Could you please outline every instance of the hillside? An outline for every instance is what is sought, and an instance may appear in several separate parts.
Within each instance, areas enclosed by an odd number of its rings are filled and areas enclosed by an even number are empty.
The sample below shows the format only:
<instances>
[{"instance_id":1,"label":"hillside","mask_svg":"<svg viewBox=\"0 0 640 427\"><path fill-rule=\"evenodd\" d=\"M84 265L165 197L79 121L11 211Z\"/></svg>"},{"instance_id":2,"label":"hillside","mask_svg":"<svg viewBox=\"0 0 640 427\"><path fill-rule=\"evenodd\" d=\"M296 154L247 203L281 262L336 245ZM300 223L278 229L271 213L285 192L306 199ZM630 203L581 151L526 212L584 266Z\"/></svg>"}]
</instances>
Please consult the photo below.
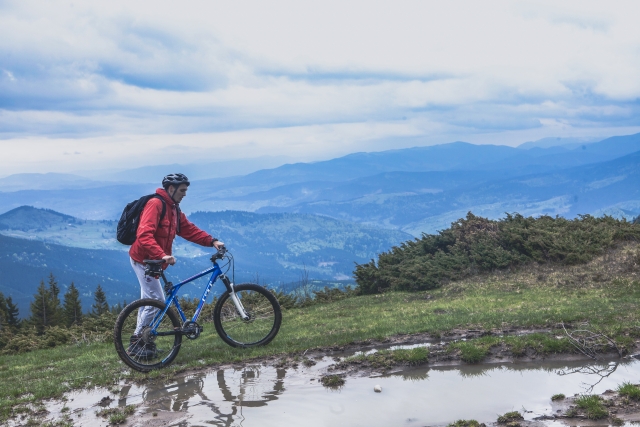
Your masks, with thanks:
<instances>
[{"instance_id":1,"label":"hillside","mask_svg":"<svg viewBox=\"0 0 640 427\"><path fill-rule=\"evenodd\" d=\"M255 281L257 277L261 282L273 285L300 280L306 270L309 279L324 280L352 280L353 263L363 263L412 236L400 231L371 228L359 224L306 214L261 214L228 211L224 212L200 212L190 215L190 220L226 243L236 260L235 272L237 282ZM3 248L7 255L4 259L3 272L7 271L0 291L8 295L21 292L30 297L38 283L52 271L67 284L72 280L87 286L86 293L94 289L97 282L112 290L115 300L138 290L128 263L127 247L114 240L116 221L100 221L82 220L53 211L24 206L0 215L0 235L4 235ZM197 246L177 237L174 247L179 263L168 271L173 278L185 278L208 266L211 249ZM98 270L86 269L85 259L100 260ZM27 274L29 285L25 288L21 279L25 266L29 266ZM134 290L130 291L130 285L120 286L133 279ZM185 289L185 293L194 295L198 292ZM11 249L14 243L24 249ZM23 254L41 254L34 258ZM56 248L45 251L41 248Z\"/></svg>"},{"instance_id":2,"label":"hillside","mask_svg":"<svg viewBox=\"0 0 640 427\"><path fill-rule=\"evenodd\" d=\"M640 214L640 151L617 159L592 165L586 165L557 171L482 181L478 179L475 183L456 187L451 190L418 194L371 194L349 200L322 200L283 207L263 207L257 212L273 212L288 211L319 214L354 221L364 222L398 228L419 237L423 232L432 233L448 227L450 223L465 215L468 211L491 218L500 218L507 212L516 212L526 215L565 215L570 218L580 214L595 214L607 209L625 209L624 216L630 219Z\"/></svg>"},{"instance_id":3,"label":"hillside","mask_svg":"<svg viewBox=\"0 0 640 427\"><path fill-rule=\"evenodd\" d=\"M125 299L129 301L139 297L139 287L129 264L127 254L123 252L73 248L30 240L18 239L0 235L0 292L13 298L19 307L21 316L28 315L30 302L41 280L46 280L51 272L58 279L63 294L72 281L80 292L84 307L89 308L93 301L93 292L99 283L107 290L109 302L113 304Z\"/></svg>"},{"instance_id":4,"label":"hillside","mask_svg":"<svg viewBox=\"0 0 640 427\"><path fill-rule=\"evenodd\" d=\"M412 240L381 254L378 259L356 266L355 276L360 291L367 294L393 290L417 291L437 288L452 281L456 281L481 273L486 273L534 263L550 265L571 265L584 264L618 245L628 242L637 242L640 238L640 228L637 224L609 217L599 218L584 216L571 220L558 217L542 216L537 218L515 215L496 221L476 216L470 213L465 218L458 220L448 228L432 235L424 235L419 239ZM640 253L635 253L635 259L629 260L632 268L638 264Z\"/></svg>"}]
</instances>

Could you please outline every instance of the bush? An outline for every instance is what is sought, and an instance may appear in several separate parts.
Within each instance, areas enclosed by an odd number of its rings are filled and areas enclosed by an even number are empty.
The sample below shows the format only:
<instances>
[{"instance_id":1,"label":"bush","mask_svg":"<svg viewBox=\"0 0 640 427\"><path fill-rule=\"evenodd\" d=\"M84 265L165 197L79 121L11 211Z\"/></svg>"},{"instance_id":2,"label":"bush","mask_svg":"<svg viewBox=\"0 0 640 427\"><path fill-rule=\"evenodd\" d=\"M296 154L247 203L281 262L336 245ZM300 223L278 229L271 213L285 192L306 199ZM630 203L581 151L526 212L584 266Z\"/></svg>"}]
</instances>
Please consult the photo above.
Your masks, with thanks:
<instances>
[{"instance_id":1,"label":"bush","mask_svg":"<svg viewBox=\"0 0 640 427\"><path fill-rule=\"evenodd\" d=\"M1 354L14 354L49 348L73 343L78 344L89 344L93 342L108 342L113 340L113 329L117 315L111 312L107 312L98 317L88 317L84 320L82 325L74 325L68 328L61 327L57 326L45 328L43 334L38 335L35 328L24 328L12 335L0 335L0 350Z\"/></svg>"},{"instance_id":2,"label":"bush","mask_svg":"<svg viewBox=\"0 0 640 427\"><path fill-rule=\"evenodd\" d=\"M567 265L585 263L622 240L640 238L640 227L623 220L618 220L611 217L596 218L589 215L580 216L573 220L557 217L544 216L537 218L509 214L505 219L494 221L468 213L466 218L453 222L450 228L433 235L424 235L419 239L414 239L379 255L378 261L357 265L354 273L360 292L367 294L382 292L389 289L415 291L436 288L447 282L461 279L480 272L502 269L531 262L552 262Z\"/></svg>"}]
</instances>

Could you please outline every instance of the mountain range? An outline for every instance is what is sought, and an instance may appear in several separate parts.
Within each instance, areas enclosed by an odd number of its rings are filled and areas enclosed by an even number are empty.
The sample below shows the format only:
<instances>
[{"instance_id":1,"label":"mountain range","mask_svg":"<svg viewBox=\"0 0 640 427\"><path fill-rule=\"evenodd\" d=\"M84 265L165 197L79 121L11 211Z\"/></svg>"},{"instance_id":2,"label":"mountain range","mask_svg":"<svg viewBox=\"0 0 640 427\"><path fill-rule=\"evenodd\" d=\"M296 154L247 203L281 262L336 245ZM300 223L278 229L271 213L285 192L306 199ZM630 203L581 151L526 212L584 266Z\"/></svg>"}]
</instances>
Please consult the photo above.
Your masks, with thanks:
<instances>
[{"instance_id":1,"label":"mountain range","mask_svg":"<svg viewBox=\"0 0 640 427\"><path fill-rule=\"evenodd\" d=\"M163 165L116 172L93 171L90 177L71 174L19 174L0 179L0 247L3 274L0 291L15 290L25 302L51 270L64 281L79 284L85 298L89 298L97 283L108 284L116 301L136 297L137 288L127 263L126 249L113 238L117 218L127 203L158 188L155 182L166 172L194 171L192 184L181 206L193 222L227 243L237 260L236 273L241 281L257 279L272 284L298 280L306 271L310 278L330 281L350 280L354 262L362 263L406 240L443 229L469 212L494 219L516 212L526 215L559 215L571 217L582 214L607 215L630 219L640 214L640 133L597 141L548 139L513 147L490 145L475 145L462 142L371 153L358 153L320 162L286 164L237 176L211 178L210 165ZM175 252L181 261L172 271L178 278L207 267L208 255L203 248L176 240ZM246 167L255 169L255 161ZM283 159L269 159L276 164Z\"/></svg>"},{"instance_id":2,"label":"mountain range","mask_svg":"<svg viewBox=\"0 0 640 427\"><path fill-rule=\"evenodd\" d=\"M316 215L283 213L261 214L246 212L226 211L222 212L197 212L188 216L192 222L222 240L233 254L235 262L234 270L236 282L259 282L274 287L301 280L304 276L333 283L352 282L351 274L355 263L367 262L381 252L410 239L410 235L397 230L385 230ZM66 286L73 280L79 289L86 307L90 306L93 291L98 283L108 289L109 303L135 299L139 291L136 279L129 265L128 248L115 240L116 221L100 220L84 220L50 210L24 206L0 215L0 292L12 296L22 310L28 310L28 303L39 283L52 273ZM174 248L178 263L167 271L175 282L188 277L210 266L211 249L192 244L178 237ZM186 288L182 294L195 297L198 291Z\"/></svg>"},{"instance_id":3,"label":"mountain range","mask_svg":"<svg viewBox=\"0 0 640 427\"><path fill-rule=\"evenodd\" d=\"M419 237L422 232L431 233L448 226L450 222L470 211L496 218L507 212L541 215L611 214L620 217L631 217L640 214L639 200L635 192L638 176L632 171L639 166L633 154L640 151L640 133L581 144L572 139L566 145L551 145L554 141L525 145L529 148L488 145L475 145L462 142L371 153L357 153L321 162L288 164L240 176L194 180L182 205L184 212L233 210L261 213L300 213L317 214L383 228L398 229ZM39 184L36 176L29 176L31 189L9 185L18 178L12 176L0 179L0 213L25 205L46 208L88 220L113 220L118 218L124 205L144 194L154 191L157 186L151 183L92 181L80 176L72 186L71 176L65 175L57 185L55 175L41 175ZM179 166L165 166L165 171L175 171ZM159 181L161 167L153 169ZM616 168L626 168L625 174L619 174Z\"/></svg>"}]
</instances>

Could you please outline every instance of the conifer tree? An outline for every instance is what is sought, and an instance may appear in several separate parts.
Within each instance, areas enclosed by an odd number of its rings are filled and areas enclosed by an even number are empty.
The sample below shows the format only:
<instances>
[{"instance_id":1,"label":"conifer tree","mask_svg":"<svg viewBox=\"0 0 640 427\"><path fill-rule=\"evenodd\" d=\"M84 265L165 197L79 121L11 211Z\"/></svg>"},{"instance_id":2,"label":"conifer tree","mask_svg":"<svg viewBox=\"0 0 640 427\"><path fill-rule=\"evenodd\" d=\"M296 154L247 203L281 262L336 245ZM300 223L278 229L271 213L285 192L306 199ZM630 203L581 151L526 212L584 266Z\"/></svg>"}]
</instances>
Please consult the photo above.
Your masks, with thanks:
<instances>
[{"instance_id":1,"label":"conifer tree","mask_svg":"<svg viewBox=\"0 0 640 427\"><path fill-rule=\"evenodd\" d=\"M68 327L74 324L81 324L83 315L82 312L82 308L79 296L79 292L75 286L73 282L72 282L64 296L63 308L62 308L64 320L64 324Z\"/></svg>"},{"instance_id":2,"label":"conifer tree","mask_svg":"<svg viewBox=\"0 0 640 427\"><path fill-rule=\"evenodd\" d=\"M50 295L52 312L50 325L52 326L58 325L64 323L63 314L59 296L60 290L58 283L53 274L54 273L50 273L48 281L49 288L48 290Z\"/></svg>"},{"instance_id":3,"label":"conifer tree","mask_svg":"<svg viewBox=\"0 0 640 427\"><path fill-rule=\"evenodd\" d=\"M44 281L41 281L33 300L30 305L31 315L28 322L35 327L38 334L42 334L47 326L52 326L53 305L51 301L51 295L49 291L45 286Z\"/></svg>"},{"instance_id":4,"label":"conifer tree","mask_svg":"<svg viewBox=\"0 0 640 427\"><path fill-rule=\"evenodd\" d=\"M6 301L3 294L0 291L0 333L4 330L8 328L7 312Z\"/></svg>"},{"instance_id":5,"label":"conifer tree","mask_svg":"<svg viewBox=\"0 0 640 427\"><path fill-rule=\"evenodd\" d=\"M98 285L95 292L94 297L94 304L92 305L92 309L91 313L93 317L98 317L105 313L109 312L109 306L107 302L106 295L100 285Z\"/></svg>"},{"instance_id":6,"label":"conifer tree","mask_svg":"<svg viewBox=\"0 0 640 427\"><path fill-rule=\"evenodd\" d=\"M8 325L12 328L17 329L20 325L19 310L16 304L12 302L12 297L10 296L5 299L6 309L6 314Z\"/></svg>"}]
</instances>

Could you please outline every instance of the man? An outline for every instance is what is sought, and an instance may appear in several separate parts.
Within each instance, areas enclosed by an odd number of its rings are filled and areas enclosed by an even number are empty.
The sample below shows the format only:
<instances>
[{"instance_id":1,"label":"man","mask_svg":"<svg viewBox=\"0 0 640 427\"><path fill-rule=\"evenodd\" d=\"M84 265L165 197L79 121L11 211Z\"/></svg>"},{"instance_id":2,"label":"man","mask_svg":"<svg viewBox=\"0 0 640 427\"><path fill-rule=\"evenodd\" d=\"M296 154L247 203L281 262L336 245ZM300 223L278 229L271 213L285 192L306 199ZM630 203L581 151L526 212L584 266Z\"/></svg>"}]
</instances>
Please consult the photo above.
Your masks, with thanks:
<instances>
[{"instance_id":1,"label":"man","mask_svg":"<svg viewBox=\"0 0 640 427\"><path fill-rule=\"evenodd\" d=\"M185 175L178 173L165 176L162 182L163 188L159 188L155 191L162 199L155 197L148 200L141 214L135 241L129 251L131 264L141 286L141 298L150 298L164 301L165 296L159 279L145 275L145 269L144 260L164 260L163 270L177 261L172 254L172 244L176 234L192 242L205 246L214 247L219 250L224 244L187 220L185 214L180 211L179 204L186 195L190 182ZM154 343L145 345L141 343L140 336L142 329L150 323L156 311L150 307L139 311L136 330L131 337L130 345L128 350L135 353L138 357L153 357L155 353ZM164 200L165 214L161 219Z\"/></svg>"}]
</instances>

